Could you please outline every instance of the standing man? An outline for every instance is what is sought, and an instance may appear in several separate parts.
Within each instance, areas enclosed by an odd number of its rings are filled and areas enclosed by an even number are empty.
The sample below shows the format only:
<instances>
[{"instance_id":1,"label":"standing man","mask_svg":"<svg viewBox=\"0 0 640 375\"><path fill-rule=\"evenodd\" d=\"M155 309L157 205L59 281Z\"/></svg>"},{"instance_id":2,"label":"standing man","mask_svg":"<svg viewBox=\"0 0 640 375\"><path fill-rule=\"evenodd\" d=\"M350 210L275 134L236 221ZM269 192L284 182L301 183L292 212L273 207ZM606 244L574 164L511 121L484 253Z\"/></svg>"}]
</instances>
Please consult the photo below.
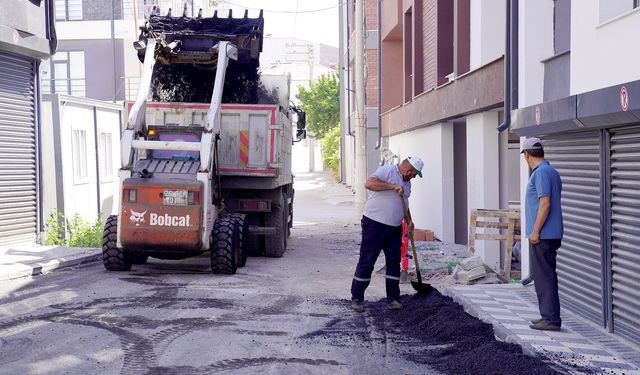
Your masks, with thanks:
<instances>
[{"instance_id":1,"label":"standing man","mask_svg":"<svg viewBox=\"0 0 640 375\"><path fill-rule=\"evenodd\" d=\"M531 329L557 331L561 329L560 307L556 266L557 251L561 245L561 240L563 236L563 220L561 206L561 197L562 183L559 173L544 158L543 142L538 138L533 137L525 140L522 145L521 150L531 171L530 177L527 185L525 201L526 233L530 246L531 271L538 300L541 319L531 320Z\"/></svg>"},{"instance_id":2,"label":"standing man","mask_svg":"<svg viewBox=\"0 0 640 375\"><path fill-rule=\"evenodd\" d=\"M399 282L400 278L400 266L401 256L400 251L402 239L402 222L404 215L401 198L407 202L411 192L411 179L417 175L422 177L423 162L419 157L411 156L404 160L398 165L388 165L379 167L367 180L365 184L366 189L371 191L366 202L362 220L362 238L359 259L353 279L351 289L353 310L357 312L364 312L364 293L370 282L375 263L381 251L384 251L386 264L386 291L389 310L401 310ZM413 229L413 223L408 223L409 229Z\"/></svg>"}]
</instances>

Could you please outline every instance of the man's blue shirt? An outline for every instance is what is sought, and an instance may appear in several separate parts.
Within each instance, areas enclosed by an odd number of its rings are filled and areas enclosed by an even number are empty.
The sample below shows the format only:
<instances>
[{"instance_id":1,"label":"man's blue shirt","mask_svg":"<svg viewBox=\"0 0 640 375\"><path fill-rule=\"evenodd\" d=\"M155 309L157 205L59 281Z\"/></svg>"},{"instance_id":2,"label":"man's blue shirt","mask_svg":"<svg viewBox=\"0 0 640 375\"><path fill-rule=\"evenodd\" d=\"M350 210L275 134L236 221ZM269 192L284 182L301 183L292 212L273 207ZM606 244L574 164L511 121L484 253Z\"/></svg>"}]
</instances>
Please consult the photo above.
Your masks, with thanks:
<instances>
[{"instance_id":1,"label":"man's blue shirt","mask_svg":"<svg viewBox=\"0 0 640 375\"><path fill-rule=\"evenodd\" d=\"M551 205L548 216L541 229L540 234L540 239L561 239L563 236L563 221L561 205L561 197L562 183L559 173L550 165L548 161L544 160L532 171L527 185L525 201L526 233L527 238L531 235L538 211L539 205L539 199L544 196L549 196Z\"/></svg>"}]
</instances>

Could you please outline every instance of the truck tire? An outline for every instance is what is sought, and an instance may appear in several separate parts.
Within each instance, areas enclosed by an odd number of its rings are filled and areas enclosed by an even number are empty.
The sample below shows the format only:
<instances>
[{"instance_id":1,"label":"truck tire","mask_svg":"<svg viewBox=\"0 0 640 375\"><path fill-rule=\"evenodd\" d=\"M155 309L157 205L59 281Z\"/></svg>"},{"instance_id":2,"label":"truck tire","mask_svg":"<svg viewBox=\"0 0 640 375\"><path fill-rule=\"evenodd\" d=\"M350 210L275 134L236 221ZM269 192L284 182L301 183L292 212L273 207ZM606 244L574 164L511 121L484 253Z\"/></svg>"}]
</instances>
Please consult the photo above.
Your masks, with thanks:
<instances>
[{"instance_id":1,"label":"truck tire","mask_svg":"<svg viewBox=\"0 0 640 375\"><path fill-rule=\"evenodd\" d=\"M213 274L235 274L240 260L239 228L237 222L231 216L216 218L211 236L211 266Z\"/></svg>"},{"instance_id":2,"label":"truck tire","mask_svg":"<svg viewBox=\"0 0 640 375\"><path fill-rule=\"evenodd\" d=\"M240 260L237 267L244 267L246 264L249 249L248 248L248 240L249 236L248 231L248 222L246 219L246 214L240 213L232 213L228 215L236 221L239 231L238 238L240 245Z\"/></svg>"},{"instance_id":3,"label":"truck tire","mask_svg":"<svg viewBox=\"0 0 640 375\"><path fill-rule=\"evenodd\" d=\"M272 205L272 211L267 215L266 226L273 227L276 229L276 235L272 236L265 236L265 256L270 257L282 257L287 248L288 211L286 194L282 194L278 205Z\"/></svg>"},{"instance_id":4,"label":"truck tire","mask_svg":"<svg viewBox=\"0 0 640 375\"><path fill-rule=\"evenodd\" d=\"M118 219L116 215L111 215L106 220L103 233L103 244L102 248L103 258L103 264L106 270L111 271L129 271L132 266L132 262L131 255L123 249L117 247L117 221Z\"/></svg>"},{"instance_id":5,"label":"truck tire","mask_svg":"<svg viewBox=\"0 0 640 375\"><path fill-rule=\"evenodd\" d=\"M131 256L132 264L137 265L141 265L145 264L148 260L149 256L148 255L140 254L131 254Z\"/></svg>"}]
</instances>

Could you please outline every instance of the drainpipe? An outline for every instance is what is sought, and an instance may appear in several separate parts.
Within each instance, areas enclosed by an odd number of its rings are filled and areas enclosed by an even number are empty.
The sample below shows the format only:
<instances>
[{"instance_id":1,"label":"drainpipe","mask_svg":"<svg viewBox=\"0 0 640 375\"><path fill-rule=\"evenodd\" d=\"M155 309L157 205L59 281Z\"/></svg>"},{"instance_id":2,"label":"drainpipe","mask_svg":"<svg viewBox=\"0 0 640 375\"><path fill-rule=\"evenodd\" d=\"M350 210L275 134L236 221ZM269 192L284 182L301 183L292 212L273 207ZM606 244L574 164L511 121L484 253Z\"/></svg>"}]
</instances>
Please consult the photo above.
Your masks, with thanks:
<instances>
[{"instance_id":1,"label":"drainpipe","mask_svg":"<svg viewBox=\"0 0 640 375\"><path fill-rule=\"evenodd\" d=\"M346 9L346 51L347 56L346 60L346 64L347 82L346 86L347 108L346 112L347 122L347 133L350 137L352 135L351 126L351 102L350 98L351 92L351 70L350 55L351 37L350 32L351 34L349 19L349 12L350 4L351 3L347 2Z\"/></svg>"},{"instance_id":2,"label":"drainpipe","mask_svg":"<svg viewBox=\"0 0 640 375\"><path fill-rule=\"evenodd\" d=\"M376 145L374 150L378 150L381 146L381 101L382 97L381 82L381 1L383 0L378 0L377 9L377 16L378 38L378 65L377 69L378 91L378 136Z\"/></svg>"},{"instance_id":3,"label":"drainpipe","mask_svg":"<svg viewBox=\"0 0 640 375\"><path fill-rule=\"evenodd\" d=\"M512 41L512 21L517 28L517 4L515 8L516 17L512 17L512 0L506 0L506 13L505 46L504 65L505 69L504 88L504 120L497 128L498 132L501 132L509 128L511 123L512 95L513 88L512 81L512 71L511 67L512 59L512 53L511 49ZM517 32L514 44L515 53L517 53Z\"/></svg>"}]
</instances>

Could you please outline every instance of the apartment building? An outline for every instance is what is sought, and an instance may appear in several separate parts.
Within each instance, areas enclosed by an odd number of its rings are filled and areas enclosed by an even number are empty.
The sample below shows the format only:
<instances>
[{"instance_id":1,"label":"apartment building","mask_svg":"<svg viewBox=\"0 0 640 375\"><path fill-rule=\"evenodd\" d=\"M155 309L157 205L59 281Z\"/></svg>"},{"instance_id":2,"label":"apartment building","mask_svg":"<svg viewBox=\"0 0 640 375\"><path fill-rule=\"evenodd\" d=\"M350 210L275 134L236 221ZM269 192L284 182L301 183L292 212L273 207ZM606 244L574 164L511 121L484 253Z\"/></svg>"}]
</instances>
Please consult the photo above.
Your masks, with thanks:
<instances>
[{"instance_id":1,"label":"apartment building","mask_svg":"<svg viewBox=\"0 0 640 375\"><path fill-rule=\"evenodd\" d=\"M512 130L521 136L538 136L544 139L546 157L560 172L563 182L563 195L562 199L565 233L558 255L558 273L562 306L570 309L615 333L640 343L640 292L637 287L640 273L640 255L637 245L640 241L640 76L640 51L637 47L637 37L640 33L640 7L638 1L611 0L557 1L520 2L518 72L519 108L513 112ZM521 165L521 182L525 182L528 176L527 167Z\"/></svg>"},{"instance_id":2,"label":"apartment building","mask_svg":"<svg viewBox=\"0 0 640 375\"><path fill-rule=\"evenodd\" d=\"M339 3L339 40L340 70L341 140L341 181L352 188L355 180L355 149L356 145L355 134L356 125L355 116L356 105L355 94L355 71L354 67L355 57L355 0L351 0ZM365 105L366 161L367 176L375 171L381 160L382 140L379 136L379 87L378 83L379 49L378 14L379 2L372 0L364 0L365 57L366 61L365 93L366 97Z\"/></svg>"},{"instance_id":3,"label":"apartment building","mask_svg":"<svg viewBox=\"0 0 640 375\"><path fill-rule=\"evenodd\" d=\"M4 0L0 6L0 247L34 242L42 223L41 211L40 164L40 108L38 78L38 65L55 51L56 45L52 1Z\"/></svg>"},{"instance_id":4,"label":"apartment building","mask_svg":"<svg viewBox=\"0 0 640 375\"><path fill-rule=\"evenodd\" d=\"M467 243L470 209L518 208L520 187L518 156L518 137L509 131L500 132L496 129L504 120L504 60L507 8L503 0L472 1L468 0L445 1L425 0L365 0L367 96L367 144L368 174L379 164L381 156L399 161L410 155L420 155L425 162L424 178L412 180L411 212L417 227L433 230L436 237L446 242ZM343 33L342 74L344 87L342 91L343 117L347 126L354 106L353 99L352 63L353 59L352 33ZM498 242L480 241L475 249L489 265L496 267L501 265L501 250ZM351 183L353 146L347 130L345 137L344 163L347 184ZM349 1L345 7L343 22L351 30L354 1Z\"/></svg>"}]
</instances>

